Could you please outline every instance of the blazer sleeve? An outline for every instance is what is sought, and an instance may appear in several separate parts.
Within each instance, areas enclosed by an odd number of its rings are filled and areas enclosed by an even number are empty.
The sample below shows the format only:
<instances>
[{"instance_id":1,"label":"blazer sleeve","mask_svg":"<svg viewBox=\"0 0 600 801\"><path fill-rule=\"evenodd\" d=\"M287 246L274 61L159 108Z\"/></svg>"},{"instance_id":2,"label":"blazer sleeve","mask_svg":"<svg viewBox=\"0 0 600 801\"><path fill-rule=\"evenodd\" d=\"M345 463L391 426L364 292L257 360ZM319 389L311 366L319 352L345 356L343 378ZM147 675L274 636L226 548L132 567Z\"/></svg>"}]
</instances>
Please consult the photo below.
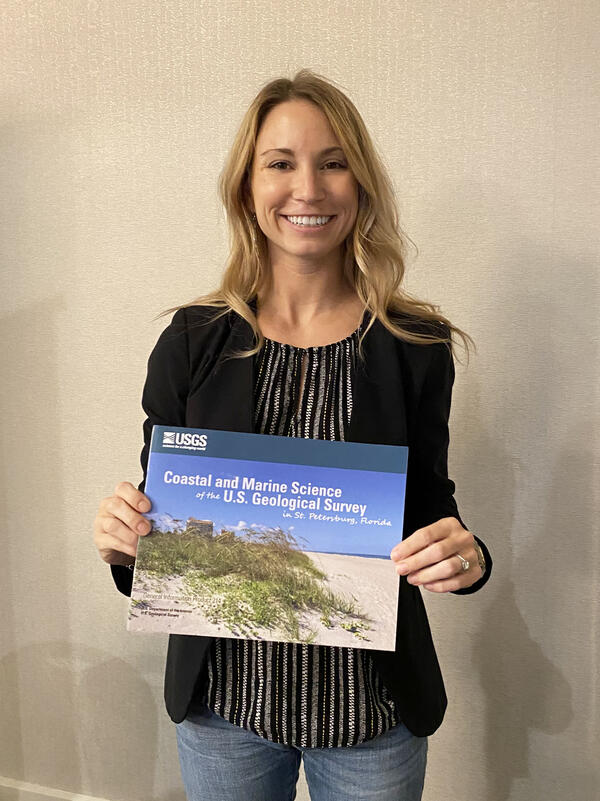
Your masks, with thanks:
<instances>
[{"instance_id":1,"label":"blazer sleeve","mask_svg":"<svg viewBox=\"0 0 600 801\"><path fill-rule=\"evenodd\" d=\"M466 530L468 528L460 516L454 496L455 484L448 476L447 462L449 441L449 421L452 391L455 375L454 361L450 349L443 343L427 346L431 351L430 363L424 379L414 430L410 440L407 482L407 500L409 495L408 488L412 485L409 518L414 530L430 524L444 517L456 517ZM479 538L475 537L482 549L486 563L486 570L483 576L470 587L455 591L455 594L470 594L481 589L491 576L492 560L488 549Z\"/></svg>"},{"instance_id":2,"label":"blazer sleeve","mask_svg":"<svg viewBox=\"0 0 600 801\"><path fill-rule=\"evenodd\" d=\"M146 415L143 425L144 444L140 456L143 478L137 488L144 492L152 429L154 425L186 426L186 404L189 388L189 347L186 309L179 309L174 315L170 324L160 336L148 359L146 379L142 395L142 406ZM118 590L124 594L130 596L134 571L126 566L111 565L112 576Z\"/></svg>"}]
</instances>

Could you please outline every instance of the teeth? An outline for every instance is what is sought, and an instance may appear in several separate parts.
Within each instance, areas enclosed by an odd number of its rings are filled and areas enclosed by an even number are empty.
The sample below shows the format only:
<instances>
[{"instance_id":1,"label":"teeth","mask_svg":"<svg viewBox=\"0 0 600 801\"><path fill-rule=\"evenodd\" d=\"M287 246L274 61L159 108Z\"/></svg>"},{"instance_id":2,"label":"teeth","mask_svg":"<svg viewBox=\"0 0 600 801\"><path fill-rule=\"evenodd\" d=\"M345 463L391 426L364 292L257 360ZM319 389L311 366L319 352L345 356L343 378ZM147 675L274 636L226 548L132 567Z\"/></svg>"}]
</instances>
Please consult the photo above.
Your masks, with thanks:
<instances>
[{"instance_id":1,"label":"teeth","mask_svg":"<svg viewBox=\"0 0 600 801\"><path fill-rule=\"evenodd\" d=\"M331 218L331 216L287 216L287 219L294 224L299 225L322 225L328 222Z\"/></svg>"}]
</instances>

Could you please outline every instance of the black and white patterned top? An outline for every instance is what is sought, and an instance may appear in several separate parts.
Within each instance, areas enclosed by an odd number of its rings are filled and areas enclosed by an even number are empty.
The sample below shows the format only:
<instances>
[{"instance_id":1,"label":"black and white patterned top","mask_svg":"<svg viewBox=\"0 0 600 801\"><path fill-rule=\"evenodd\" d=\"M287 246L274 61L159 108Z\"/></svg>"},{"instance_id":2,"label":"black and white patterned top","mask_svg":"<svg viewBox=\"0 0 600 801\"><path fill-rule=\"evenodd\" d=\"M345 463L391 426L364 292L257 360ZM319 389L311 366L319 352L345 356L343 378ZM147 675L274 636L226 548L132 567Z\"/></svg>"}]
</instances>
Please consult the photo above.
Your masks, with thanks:
<instances>
[{"instance_id":1,"label":"black and white patterned top","mask_svg":"<svg viewBox=\"0 0 600 801\"><path fill-rule=\"evenodd\" d=\"M395 706L374 666L368 650L292 643L216 638L211 649L208 667L208 683L203 701L218 715L271 741L301 747L325 747L350 746L374 738L399 722ZM255 431L261 433L342 441L352 412L352 381L361 327L340 342L318 347L302 348L279 343L268 339L256 358L256 378L254 390Z\"/></svg>"}]
</instances>

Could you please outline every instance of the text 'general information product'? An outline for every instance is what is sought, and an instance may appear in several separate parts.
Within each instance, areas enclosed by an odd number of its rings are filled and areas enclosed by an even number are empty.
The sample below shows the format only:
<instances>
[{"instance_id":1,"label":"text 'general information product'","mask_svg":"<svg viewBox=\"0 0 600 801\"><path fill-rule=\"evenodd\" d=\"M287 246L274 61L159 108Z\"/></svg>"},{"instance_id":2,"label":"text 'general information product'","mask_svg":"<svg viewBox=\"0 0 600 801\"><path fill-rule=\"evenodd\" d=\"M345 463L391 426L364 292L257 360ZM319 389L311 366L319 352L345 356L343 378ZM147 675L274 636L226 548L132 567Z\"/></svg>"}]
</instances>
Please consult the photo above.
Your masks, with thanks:
<instances>
[{"instance_id":1,"label":"text 'general information product'","mask_svg":"<svg viewBox=\"0 0 600 801\"><path fill-rule=\"evenodd\" d=\"M152 532L139 540L127 626L130 631L157 632L298 642L386 650L394 650L399 580L388 554L402 538L408 448L178 427L153 426L145 488L153 507L145 517L152 521Z\"/></svg>"}]
</instances>

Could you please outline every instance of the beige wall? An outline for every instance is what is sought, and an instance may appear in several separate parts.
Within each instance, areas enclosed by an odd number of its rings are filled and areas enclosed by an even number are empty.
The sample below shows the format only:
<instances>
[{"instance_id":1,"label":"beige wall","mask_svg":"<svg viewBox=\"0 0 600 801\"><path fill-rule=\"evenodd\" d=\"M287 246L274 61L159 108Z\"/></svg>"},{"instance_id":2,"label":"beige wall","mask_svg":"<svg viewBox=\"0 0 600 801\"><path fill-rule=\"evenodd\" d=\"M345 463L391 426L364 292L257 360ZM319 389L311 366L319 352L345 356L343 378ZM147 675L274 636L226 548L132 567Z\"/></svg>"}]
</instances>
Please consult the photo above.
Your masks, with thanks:
<instances>
[{"instance_id":1,"label":"beige wall","mask_svg":"<svg viewBox=\"0 0 600 801\"><path fill-rule=\"evenodd\" d=\"M473 335L480 349L467 370L459 369L453 409L451 466L464 519L488 542L495 556L495 579L474 597L426 597L451 700L445 724L432 739L425 800L592 801L598 776L598 367L599 333L598 55L599 7L594 0L359 2L348 17L346 2L309 0L294 8L278 2L84 2L3 0L0 21L0 219L3 480L0 684L0 798L15 799L92 797L131 801L182 800L172 727L162 705L163 637L125 634L126 600L117 594L91 543L91 523L97 504L123 477L138 482L142 414L139 401L148 353L165 322L150 321L157 312L213 286L226 252L226 231L215 190L219 170L242 111L264 80L308 66L342 83L362 111L395 179L405 228L421 249L408 280L411 289L442 305L449 316Z\"/></svg>"}]
</instances>

